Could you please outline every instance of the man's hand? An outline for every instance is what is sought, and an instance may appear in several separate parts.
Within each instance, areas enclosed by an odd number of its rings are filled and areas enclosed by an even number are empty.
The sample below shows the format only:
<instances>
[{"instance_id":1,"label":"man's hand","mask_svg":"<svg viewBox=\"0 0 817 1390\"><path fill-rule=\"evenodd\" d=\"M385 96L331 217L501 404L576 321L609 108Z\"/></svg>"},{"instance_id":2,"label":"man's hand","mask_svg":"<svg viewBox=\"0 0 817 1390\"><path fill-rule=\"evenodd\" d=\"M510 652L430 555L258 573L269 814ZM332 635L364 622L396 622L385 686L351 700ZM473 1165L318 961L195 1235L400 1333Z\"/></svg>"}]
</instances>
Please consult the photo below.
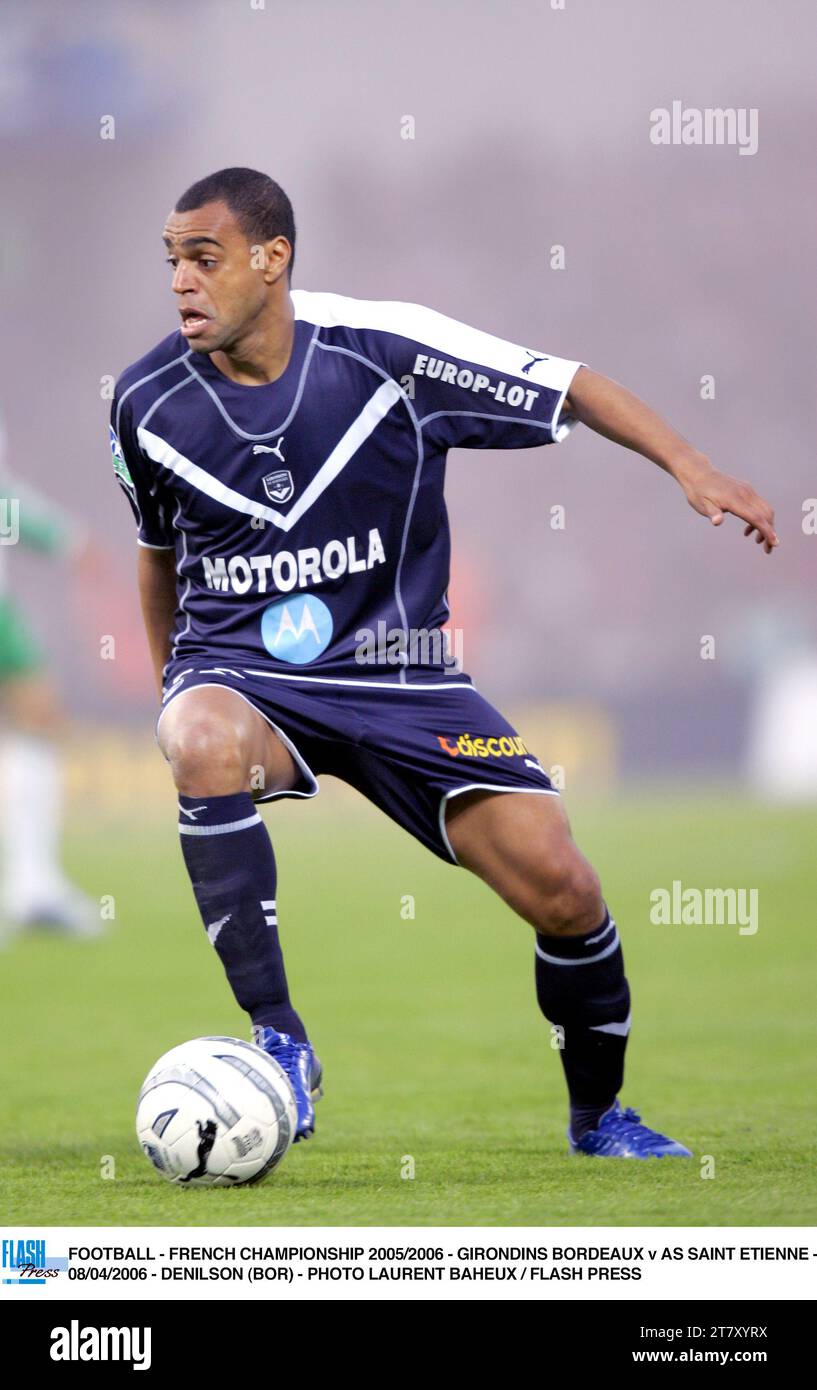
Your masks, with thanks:
<instances>
[{"instance_id":1,"label":"man's hand","mask_svg":"<svg viewBox=\"0 0 817 1390\"><path fill-rule=\"evenodd\" d=\"M774 527L774 513L768 503L748 484L713 469L708 459L685 440L649 406L618 383L582 365L575 375L566 400L566 412L605 437L650 459L676 479L693 508L719 526L728 512L747 522L744 534L755 538L769 554L779 543Z\"/></svg>"},{"instance_id":2,"label":"man's hand","mask_svg":"<svg viewBox=\"0 0 817 1390\"><path fill-rule=\"evenodd\" d=\"M755 536L756 543L761 544L768 555L779 543L774 527L774 513L772 507L747 483L711 468L699 468L686 475L683 469L676 475L690 505L700 514L709 518L713 525L720 526L726 513L733 514L748 524L744 528L745 537Z\"/></svg>"}]
</instances>

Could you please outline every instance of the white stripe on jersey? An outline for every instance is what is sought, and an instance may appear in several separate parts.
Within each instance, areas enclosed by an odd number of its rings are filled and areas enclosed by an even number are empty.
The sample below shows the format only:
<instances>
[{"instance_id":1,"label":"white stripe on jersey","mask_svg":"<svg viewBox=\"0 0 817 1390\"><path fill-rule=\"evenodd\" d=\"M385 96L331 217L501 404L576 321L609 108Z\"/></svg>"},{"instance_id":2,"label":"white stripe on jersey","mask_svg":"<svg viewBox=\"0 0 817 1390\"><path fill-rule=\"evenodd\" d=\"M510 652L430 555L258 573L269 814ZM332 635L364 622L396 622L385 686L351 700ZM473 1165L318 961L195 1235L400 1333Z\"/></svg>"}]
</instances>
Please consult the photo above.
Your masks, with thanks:
<instances>
[{"instance_id":1,"label":"white stripe on jersey","mask_svg":"<svg viewBox=\"0 0 817 1390\"><path fill-rule=\"evenodd\" d=\"M398 400L404 400L404 394L400 386L389 379L378 388L335 446L312 480L286 515L239 493L178 452L164 439L141 426L137 430L138 443L151 460L166 468L206 495L238 512L271 522L286 532L295 525L338 475Z\"/></svg>"},{"instance_id":2,"label":"white stripe on jersey","mask_svg":"<svg viewBox=\"0 0 817 1390\"><path fill-rule=\"evenodd\" d=\"M539 355L521 346L474 328L422 305L395 301L371 301L354 299L333 293L293 290L291 295L296 317L322 327L346 327L376 330L434 348L440 354L483 365L500 373L527 380L560 393L566 392L581 362L545 355L523 374L526 358Z\"/></svg>"}]
</instances>

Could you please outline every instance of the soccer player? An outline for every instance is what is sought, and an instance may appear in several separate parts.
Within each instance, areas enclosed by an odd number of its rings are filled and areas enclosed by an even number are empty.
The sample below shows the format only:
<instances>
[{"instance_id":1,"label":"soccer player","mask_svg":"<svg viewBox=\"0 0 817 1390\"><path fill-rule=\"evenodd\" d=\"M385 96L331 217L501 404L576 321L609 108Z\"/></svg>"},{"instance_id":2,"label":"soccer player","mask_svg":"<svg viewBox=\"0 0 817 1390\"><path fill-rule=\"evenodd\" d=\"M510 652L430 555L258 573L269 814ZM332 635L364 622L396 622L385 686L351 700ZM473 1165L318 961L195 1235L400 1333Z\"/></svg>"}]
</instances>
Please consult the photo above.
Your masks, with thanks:
<instances>
[{"instance_id":1,"label":"soccer player","mask_svg":"<svg viewBox=\"0 0 817 1390\"><path fill-rule=\"evenodd\" d=\"M78 937L94 937L102 931L98 910L66 877L60 861L62 790L61 756L55 738L63 719L60 703L42 653L26 619L6 587L6 552L18 544L49 557L81 561L88 552L87 541L75 523L59 508L8 471L2 425L0 421L0 706L4 723L2 757L0 836L3 854L3 920L13 931L40 926Z\"/></svg>"},{"instance_id":2,"label":"soccer player","mask_svg":"<svg viewBox=\"0 0 817 1390\"><path fill-rule=\"evenodd\" d=\"M535 930L535 978L539 1007L558 1032L570 1106L569 1146L586 1154L635 1158L690 1155L684 1146L648 1127L618 1100L630 1023L630 998L619 935L594 870L575 845L559 795L516 732L432 640L446 621L450 542L442 487L448 448L529 448L563 440L578 421L648 458L676 479L692 508L718 526L732 512L769 554L777 543L771 509L748 484L726 476L630 392L580 363L512 344L415 304L359 300L290 288L296 240L292 206L282 189L263 173L232 167L198 181L180 197L163 231L181 325L121 376L111 413L114 468L138 521L140 596L162 707L157 736L179 791L181 848L206 930L259 1045L286 1068L297 1099L299 1140L312 1134L322 1071L289 994L277 929L275 858L256 803L317 794L320 773L335 775L355 787L441 858L476 873Z\"/></svg>"}]
</instances>

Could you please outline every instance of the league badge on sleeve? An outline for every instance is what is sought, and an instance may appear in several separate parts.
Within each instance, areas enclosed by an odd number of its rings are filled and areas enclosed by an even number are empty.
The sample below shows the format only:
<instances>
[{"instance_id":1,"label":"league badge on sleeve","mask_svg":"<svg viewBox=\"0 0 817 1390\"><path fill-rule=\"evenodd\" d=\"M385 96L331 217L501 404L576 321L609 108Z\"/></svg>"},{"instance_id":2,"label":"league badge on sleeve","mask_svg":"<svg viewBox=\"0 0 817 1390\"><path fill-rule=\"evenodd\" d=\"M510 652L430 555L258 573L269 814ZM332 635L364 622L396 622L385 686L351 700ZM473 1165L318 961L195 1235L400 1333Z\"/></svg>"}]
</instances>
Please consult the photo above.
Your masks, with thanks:
<instances>
[{"instance_id":1,"label":"league badge on sleeve","mask_svg":"<svg viewBox=\"0 0 817 1390\"><path fill-rule=\"evenodd\" d=\"M115 473L128 488L133 489L134 484L124 457L120 441L111 425L109 432L112 454L113 465Z\"/></svg>"}]
</instances>

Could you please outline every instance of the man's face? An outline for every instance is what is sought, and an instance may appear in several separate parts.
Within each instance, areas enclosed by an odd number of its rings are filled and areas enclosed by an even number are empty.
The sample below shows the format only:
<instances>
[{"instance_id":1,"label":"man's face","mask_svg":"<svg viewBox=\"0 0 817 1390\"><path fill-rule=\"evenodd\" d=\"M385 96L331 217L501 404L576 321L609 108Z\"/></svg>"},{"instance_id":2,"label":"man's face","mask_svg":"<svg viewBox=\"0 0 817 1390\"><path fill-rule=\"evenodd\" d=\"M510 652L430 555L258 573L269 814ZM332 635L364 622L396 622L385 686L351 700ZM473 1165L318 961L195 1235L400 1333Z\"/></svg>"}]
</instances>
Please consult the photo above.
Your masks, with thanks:
<instances>
[{"instance_id":1,"label":"man's face","mask_svg":"<svg viewBox=\"0 0 817 1390\"><path fill-rule=\"evenodd\" d=\"M188 212L171 212L165 227L163 237L173 271L172 288L178 299L182 333L193 350L207 353L230 348L245 336L266 304L269 286L262 268L253 268L252 260L258 259L230 209L219 200Z\"/></svg>"}]
</instances>

